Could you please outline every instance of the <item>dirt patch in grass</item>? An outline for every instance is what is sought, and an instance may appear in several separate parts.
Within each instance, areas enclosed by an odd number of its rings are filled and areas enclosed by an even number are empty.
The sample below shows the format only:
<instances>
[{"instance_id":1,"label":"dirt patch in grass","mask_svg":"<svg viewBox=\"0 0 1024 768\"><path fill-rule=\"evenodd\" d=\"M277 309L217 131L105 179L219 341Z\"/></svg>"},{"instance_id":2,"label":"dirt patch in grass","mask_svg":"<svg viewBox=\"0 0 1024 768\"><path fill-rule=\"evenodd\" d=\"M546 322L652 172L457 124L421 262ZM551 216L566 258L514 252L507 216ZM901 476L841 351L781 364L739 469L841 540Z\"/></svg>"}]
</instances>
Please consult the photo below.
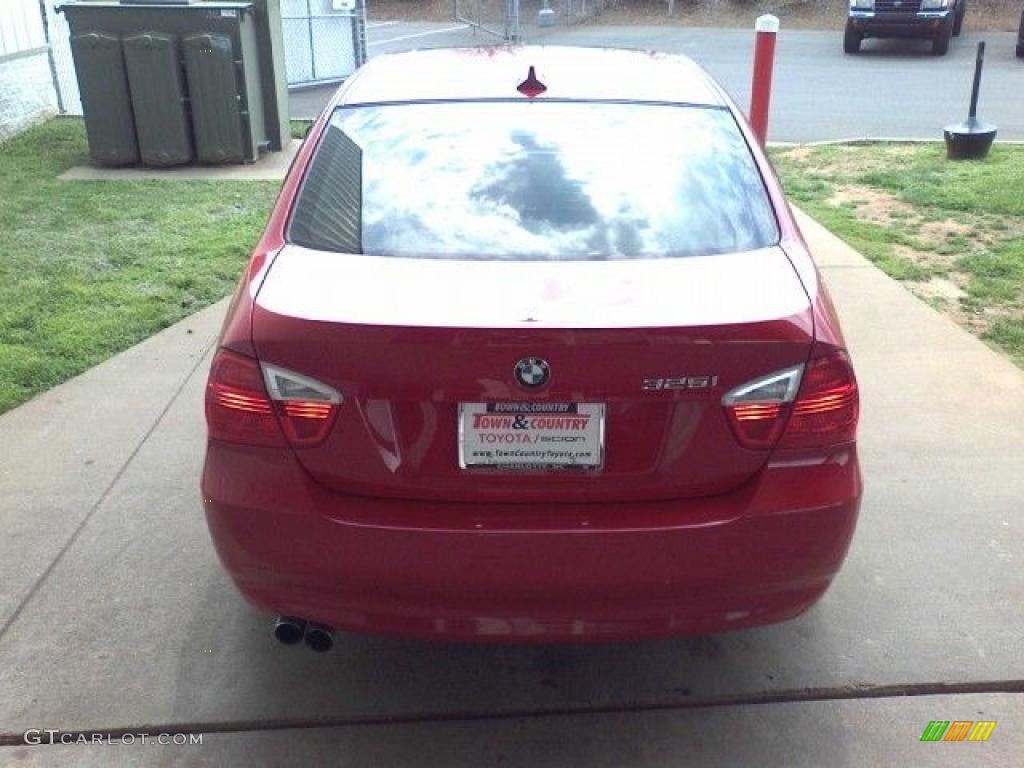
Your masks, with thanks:
<instances>
[{"instance_id":1,"label":"dirt patch in grass","mask_svg":"<svg viewBox=\"0 0 1024 768\"><path fill-rule=\"evenodd\" d=\"M997 145L988 159L973 163L946 161L940 144L857 144L773 149L773 159L791 198L892 276L905 282L912 292L965 327L1003 349L1024 367L1024 196L1019 194L1019 170L1024 164L1024 147Z\"/></svg>"},{"instance_id":2,"label":"dirt patch in grass","mask_svg":"<svg viewBox=\"0 0 1024 768\"><path fill-rule=\"evenodd\" d=\"M952 306L958 306L960 301L966 294L962 287L953 280L945 277L931 277L928 281L914 284L912 289L918 295L926 299L938 299Z\"/></svg>"},{"instance_id":3,"label":"dirt patch in grass","mask_svg":"<svg viewBox=\"0 0 1024 768\"><path fill-rule=\"evenodd\" d=\"M898 259L906 260L923 267L928 275L946 273L955 269L958 251L966 244L994 244L993 235L980 226L974 226L952 218L929 219L921 210L902 200L893 192L855 183L837 185L826 201L827 205L850 210L857 221L868 223L901 235L892 242L893 253ZM931 293L950 295L950 291L944 291L940 289Z\"/></svg>"},{"instance_id":4,"label":"dirt patch in grass","mask_svg":"<svg viewBox=\"0 0 1024 768\"><path fill-rule=\"evenodd\" d=\"M925 240L931 242L944 242L966 238L970 236L980 237L984 241L991 242L993 237L987 232L978 230L965 223L948 218L942 220L924 222L920 227L920 236Z\"/></svg>"},{"instance_id":5,"label":"dirt patch in grass","mask_svg":"<svg viewBox=\"0 0 1024 768\"><path fill-rule=\"evenodd\" d=\"M859 218L876 223L886 225L897 219L912 219L917 220L921 218L912 206L901 201L891 193L864 185L852 184L848 186L838 186L827 201L830 205L852 207Z\"/></svg>"},{"instance_id":6,"label":"dirt patch in grass","mask_svg":"<svg viewBox=\"0 0 1024 768\"><path fill-rule=\"evenodd\" d=\"M963 301L966 296L964 289L953 279L946 277L934 276L926 281L920 282L908 282L907 284L912 293L935 309L947 315L963 327L973 330L976 322L974 314L966 309ZM978 333L980 329L973 331Z\"/></svg>"},{"instance_id":7,"label":"dirt patch in grass","mask_svg":"<svg viewBox=\"0 0 1024 768\"><path fill-rule=\"evenodd\" d=\"M894 253L898 258L908 260L924 268L924 274L929 277L937 275L949 275L956 263L956 256L940 253L934 250L929 250L927 241L920 241L923 245L916 247L909 246L898 243L893 245Z\"/></svg>"}]
</instances>

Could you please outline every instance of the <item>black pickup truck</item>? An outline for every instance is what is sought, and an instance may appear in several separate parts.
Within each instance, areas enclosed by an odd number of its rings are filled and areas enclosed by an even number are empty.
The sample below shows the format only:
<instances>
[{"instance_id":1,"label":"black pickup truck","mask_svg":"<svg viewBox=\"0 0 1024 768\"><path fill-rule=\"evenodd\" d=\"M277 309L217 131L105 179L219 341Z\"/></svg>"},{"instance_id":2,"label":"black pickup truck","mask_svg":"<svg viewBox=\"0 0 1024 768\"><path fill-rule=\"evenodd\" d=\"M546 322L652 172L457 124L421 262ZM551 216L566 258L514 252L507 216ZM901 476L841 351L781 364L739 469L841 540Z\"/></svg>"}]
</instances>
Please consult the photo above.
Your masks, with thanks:
<instances>
[{"instance_id":1,"label":"black pickup truck","mask_svg":"<svg viewBox=\"0 0 1024 768\"><path fill-rule=\"evenodd\" d=\"M861 42L866 38L909 38L930 39L932 43L932 53L936 55L946 55L952 37L959 35L966 11L966 0L850 0L849 12L844 35L844 52L855 53L860 50Z\"/></svg>"}]
</instances>

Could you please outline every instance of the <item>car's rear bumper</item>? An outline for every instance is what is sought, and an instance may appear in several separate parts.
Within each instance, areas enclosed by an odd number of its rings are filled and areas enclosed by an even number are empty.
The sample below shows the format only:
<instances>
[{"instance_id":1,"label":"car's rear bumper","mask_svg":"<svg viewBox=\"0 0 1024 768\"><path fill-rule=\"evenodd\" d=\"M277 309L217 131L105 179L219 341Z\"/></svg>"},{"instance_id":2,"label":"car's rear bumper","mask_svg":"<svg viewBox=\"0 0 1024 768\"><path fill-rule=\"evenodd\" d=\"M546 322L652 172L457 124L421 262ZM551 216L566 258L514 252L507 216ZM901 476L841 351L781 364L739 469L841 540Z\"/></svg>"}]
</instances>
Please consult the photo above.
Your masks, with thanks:
<instances>
[{"instance_id":1,"label":"car's rear bumper","mask_svg":"<svg viewBox=\"0 0 1024 768\"><path fill-rule=\"evenodd\" d=\"M260 609L322 622L343 630L439 638L499 641L589 641L707 633L781 621L801 613L820 597L843 561L855 527L861 492L861 479L854 445L822 455L797 454L775 458L757 477L730 494L709 498L624 504L478 505L357 497L326 490L307 475L289 451L209 443L202 488L207 520L219 555L241 592Z\"/></svg>"},{"instance_id":2,"label":"car's rear bumper","mask_svg":"<svg viewBox=\"0 0 1024 768\"><path fill-rule=\"evenodd\" d=\"M887 38L913 38L932 39L945 24L952 23L951 11L907 13L908 14L863 12L852 13L849 19L850 25L866 37Z\"/></svg>"}]
</instances>

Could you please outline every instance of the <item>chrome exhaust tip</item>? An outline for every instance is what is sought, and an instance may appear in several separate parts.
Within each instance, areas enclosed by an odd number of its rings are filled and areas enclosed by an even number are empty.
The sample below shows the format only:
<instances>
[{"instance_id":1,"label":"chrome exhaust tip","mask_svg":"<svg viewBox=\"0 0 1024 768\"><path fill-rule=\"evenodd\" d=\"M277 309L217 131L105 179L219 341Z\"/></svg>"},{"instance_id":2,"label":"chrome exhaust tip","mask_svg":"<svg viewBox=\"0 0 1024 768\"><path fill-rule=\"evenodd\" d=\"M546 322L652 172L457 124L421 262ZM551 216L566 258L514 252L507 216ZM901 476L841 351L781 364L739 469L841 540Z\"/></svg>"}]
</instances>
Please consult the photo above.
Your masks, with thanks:
<instances>
[{"instance_id":1,"label":"chrome exhaust tip","mask_svg":"<svg viewBox=\"0 0 1024 768\"><path fill-rule=\"evenodd\" d=\"M306 645L315 652L322 653L329 651L333 647L334 639L334 632L330 627L320 624L310 623L306 626L304 638Z\"/></svg>"},{"instance_id":2,"label":"chrome exhaust tip","mask_svg":"<svg viewBox=\"0 0 1024 768\"><path fill-rule=\"evenodd\" d=\"M273 633L274 637L280 642L285 645L294 645L300 642L303 638L306 628L306 621L293 617L279 616L274 620Z\"/></svg>"}]
</instances>

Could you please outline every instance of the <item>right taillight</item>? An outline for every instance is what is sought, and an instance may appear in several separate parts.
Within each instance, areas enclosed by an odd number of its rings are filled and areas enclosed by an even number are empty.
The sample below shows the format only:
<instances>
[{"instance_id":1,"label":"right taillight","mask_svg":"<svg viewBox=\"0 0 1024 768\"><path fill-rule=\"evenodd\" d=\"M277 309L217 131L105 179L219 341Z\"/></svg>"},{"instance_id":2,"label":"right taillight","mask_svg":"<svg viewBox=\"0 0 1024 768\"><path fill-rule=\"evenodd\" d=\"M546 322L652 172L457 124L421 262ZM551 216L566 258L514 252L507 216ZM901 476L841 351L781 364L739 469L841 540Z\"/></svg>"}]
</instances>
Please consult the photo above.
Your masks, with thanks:
<instances>
[{"instance_id":1,"label":"right taillight","mask_svg":"<svg viewBox=\"0 0 1024 768\"><path fill-rule=\"evenodd\" d=\"M798 395L792 406L790 417L778 446L786 448L798 448L828 446L855 441L859 412L859 396L856 378L849 359L845 352L837 351L826 356L813 359L807 363Z\"/></svg>"},{"instance_id":2,"label":"right taillight","mask_svg":"<svg viewBox=\"0 0 1024 768\"><path fill-rule=\"evenodd\" d=\"M748 448L761 450L770 448L776 444L785 425L790 406L798 391L804 366L798 365L757 378L731 390L724 395L722 402L734 433L739 443Z\"/></svg>"},{"instance_id":3,"label":"right taillight","mask_svg":"<svg viewBox=\"0 0 1024 768\"><path fill-rule=\"evenodd\" d=\"M724 396L722 402L734 433L739 443L745 447L757 450L768 449L776 445L785 448L820 447L850 442L855 439L859 405L857 384L848 356L841 350L813 359L805 365L796 366L761 377L731 390Z\"/></svg>"},{"instance_id":4,"label":"right taillight","mask_svg":"<svg viewBox=\"0 0 1024 768\"><path fill-rule=\"evenodd\" d=\"M214 439L250 445L308 447L319 444L329 432L342 399L337 391L315 380L271 364L263 364L252 358L221 348L214 358L206 391L206 412L209 436Z\"/></svg>"}]
</instances>

